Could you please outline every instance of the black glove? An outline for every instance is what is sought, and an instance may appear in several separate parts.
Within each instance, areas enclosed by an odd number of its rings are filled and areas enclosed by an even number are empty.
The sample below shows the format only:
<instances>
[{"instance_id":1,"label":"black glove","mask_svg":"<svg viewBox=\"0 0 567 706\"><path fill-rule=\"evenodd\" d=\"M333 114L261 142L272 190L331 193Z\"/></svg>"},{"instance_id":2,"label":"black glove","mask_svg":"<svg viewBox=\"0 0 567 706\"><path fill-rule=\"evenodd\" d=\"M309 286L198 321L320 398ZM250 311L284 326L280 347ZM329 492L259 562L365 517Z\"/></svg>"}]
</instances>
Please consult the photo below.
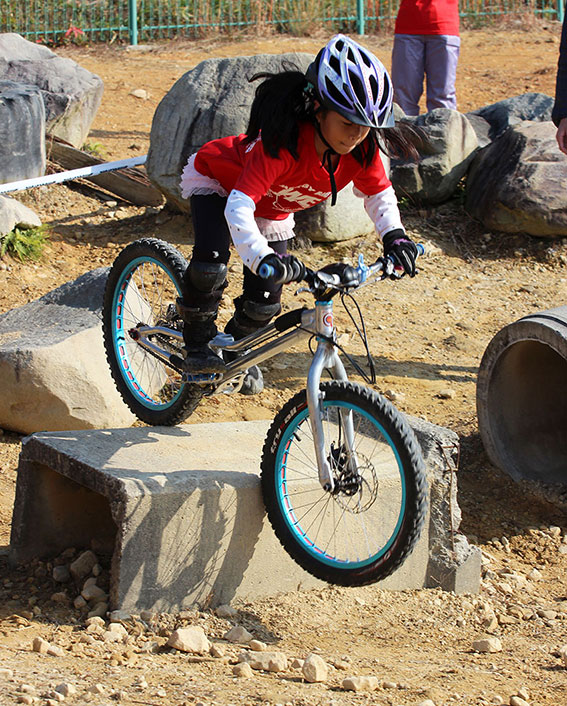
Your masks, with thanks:
<instances>
[{"instance_id":1,"label":"black glove","mask_svg":"<svg viewBox=\"0 0 567 706\"><path fill-rule=\"evenodd\" d=\"M264 264L269 265L274 268L275 273L272 277L272 281L276 284L285 284L294 281L302 281L306 273L306 269L303 263L293 255L279 255L275 253L271 253L262 259L259 267Z\"/></svg>"},{"instance_id":2,"label":"black glove","mask_svg":"<svg viewBox=\"0 0 567 706\"><path fill-rule=\"evenodd\" d=\"M416 275L416 258L418 254L418 249L414 242L406 236L405 232L401 229L396 229L387 233L383 238L383 248L385 257L392 257L395 267L401 267L405 273L412 277Z\"/></svg>"}]
</instances>

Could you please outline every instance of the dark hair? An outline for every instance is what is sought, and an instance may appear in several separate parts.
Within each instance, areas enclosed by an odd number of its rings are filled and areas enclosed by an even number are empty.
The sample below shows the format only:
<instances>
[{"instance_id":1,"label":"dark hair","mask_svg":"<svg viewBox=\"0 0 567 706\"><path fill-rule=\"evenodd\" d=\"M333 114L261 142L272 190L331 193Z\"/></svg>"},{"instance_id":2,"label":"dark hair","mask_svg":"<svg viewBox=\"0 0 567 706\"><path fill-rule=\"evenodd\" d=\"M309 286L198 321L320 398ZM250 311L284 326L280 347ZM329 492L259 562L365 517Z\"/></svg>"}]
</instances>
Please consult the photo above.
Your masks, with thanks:
<instances>
[{"instance_id":1,"label":"dark hair","mask_svg":"<svg viewBox=\"0 0 567 706\"><path fill-rule=\"evenodd\" d=\"M322 106L316 107L316 96L313 86L297 68L284 66L284 71L276 74L264 72L255 74L248 81L263 80L256 89L251 109L246 135L245 143L250 144L260 135L264 149L272 158L277 158L281 148L288 150L295 160L299 159L297 148L300 122L316 123L315 112L328 110ZM390 156L407 159L417 159L419 154L415 146L419 137L416 131L406 123L393 128L371 128L368 137L352 151L352 156L364 167L372 163L377 150L381 150Z\"/></svg>"}]
</instances>

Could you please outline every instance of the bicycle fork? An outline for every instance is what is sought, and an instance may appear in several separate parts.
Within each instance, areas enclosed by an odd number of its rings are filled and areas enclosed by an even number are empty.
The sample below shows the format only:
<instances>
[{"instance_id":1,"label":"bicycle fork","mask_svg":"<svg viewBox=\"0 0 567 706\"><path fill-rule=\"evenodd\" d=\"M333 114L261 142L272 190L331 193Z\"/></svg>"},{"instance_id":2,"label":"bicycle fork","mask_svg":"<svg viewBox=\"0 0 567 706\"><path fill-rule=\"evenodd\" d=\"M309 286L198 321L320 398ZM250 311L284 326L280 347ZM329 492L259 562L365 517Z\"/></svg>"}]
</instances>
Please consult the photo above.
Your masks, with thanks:
<instances>
[{"instance_id":1,"label":"bicycle fork","mask_svg":"<svg viewBox=\"0 0 567 706\"><path fill-rule=\"evenodd\" d=\"M331 493L336 489L331 466L325 452L325 439L323 425L323 396L320 389L320 382L324 368L329 370L334 380L344 381L348 380L345 368L334 346L328 339L334 339L335 333L333 318L333 304L331 300L327 302L316 302L316 325L318 345L307 376L306 394L318 468L319 482L324 490ZM354 429L351 411L345 410L340 412L340 423L345 444L348 450L349 463L357 467L354 443Z\"/></svg>"}]
</instances>

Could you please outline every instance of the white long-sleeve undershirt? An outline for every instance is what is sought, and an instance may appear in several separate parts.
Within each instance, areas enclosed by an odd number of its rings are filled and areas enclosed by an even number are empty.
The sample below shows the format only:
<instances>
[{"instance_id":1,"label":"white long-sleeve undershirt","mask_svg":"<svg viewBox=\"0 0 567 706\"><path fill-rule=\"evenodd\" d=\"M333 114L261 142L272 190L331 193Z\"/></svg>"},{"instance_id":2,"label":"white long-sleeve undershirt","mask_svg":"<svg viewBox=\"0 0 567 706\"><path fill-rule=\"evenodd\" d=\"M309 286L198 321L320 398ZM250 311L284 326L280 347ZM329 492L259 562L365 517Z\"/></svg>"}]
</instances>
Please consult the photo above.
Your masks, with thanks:
<instances>
[{"instance_id":1,"label":"white long-sleeve undershirt","mask_svg":"<svg viewBox=\"0 0 567 706\"><path fill-rule=\"evenodd\" d=\"M269 246L266 239L261 233L255 220L255 210L256 206L253 200L243 192L233 189L228 196L225 212L225 216L233 242L238 253L246 266L255 274L263 258L274 252ZM392 185L377 194L367 196L354 187L353 191L356 195L364 199L364 206L369 216L372 220L380 237L395 229L403 229L395 192Z\"/></svg>"}]
</instances>

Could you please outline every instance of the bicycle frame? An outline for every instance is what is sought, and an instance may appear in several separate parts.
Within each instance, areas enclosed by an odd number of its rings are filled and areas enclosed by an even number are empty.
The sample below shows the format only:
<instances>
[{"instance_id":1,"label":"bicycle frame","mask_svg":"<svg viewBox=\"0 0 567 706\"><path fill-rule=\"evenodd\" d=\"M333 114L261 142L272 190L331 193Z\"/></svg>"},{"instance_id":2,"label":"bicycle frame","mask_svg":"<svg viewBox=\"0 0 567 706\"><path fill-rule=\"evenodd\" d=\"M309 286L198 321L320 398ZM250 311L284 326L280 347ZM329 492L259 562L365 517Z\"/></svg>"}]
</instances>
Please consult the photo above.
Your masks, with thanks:
<instances>
[{"instance_id":1,"label":"bicycle frame","mask_svg":"<svg viewBox=\"0 0 567 706\"><path fill-rule=\"evenodd\" d=\"M235 360L226 364L226 372L208 376L194 376L185 383L204 385L206 395L237 392L240 388L247 368L265 361L312 336L317 337L317 347L307 375L306 391L319 474L319 481L325 490L332 492L334 484L330 465L325 455L325 449L321 403L319 391L321 379L324 369L328 369L333 379L344 381L348 379L345 368L334 345L336 334L333 317L333 301L316 302L315 309L300 309L284 314L267 326L235 342L232 336L220 332L210 343L211 348L221 351L241 353ZM149 338L162 336L182 342L182 334L178 331L162 326L140 326L130 333L140 345L166 364L171 366L171 354ZM354 459L352 420L348 412L342 418L345 440L350 450L350 456ZM282 319L300 319L293 328L280 330Z\"/></svg>"}]
</instances>

